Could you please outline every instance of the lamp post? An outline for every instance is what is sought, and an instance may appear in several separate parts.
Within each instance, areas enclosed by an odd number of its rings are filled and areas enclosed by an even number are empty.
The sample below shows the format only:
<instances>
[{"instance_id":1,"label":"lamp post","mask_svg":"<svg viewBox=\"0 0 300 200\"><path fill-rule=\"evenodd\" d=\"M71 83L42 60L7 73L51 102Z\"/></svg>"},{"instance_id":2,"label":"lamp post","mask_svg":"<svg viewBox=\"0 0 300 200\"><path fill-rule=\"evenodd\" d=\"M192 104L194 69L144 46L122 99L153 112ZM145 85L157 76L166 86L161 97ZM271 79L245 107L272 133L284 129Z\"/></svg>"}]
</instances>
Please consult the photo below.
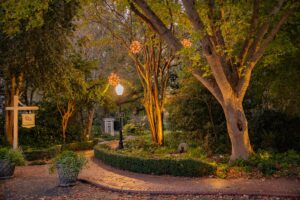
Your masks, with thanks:
<instances>
[{"instance_id":1,"label":"lamp post","mask_svg":"<svg viewBox=\"0 0 300 200\"><path fill-rule=\"evenodd\" d=\"M124 148L123 143L122 127L123 126L122 122L123 123L122 115L121 111L122 112L121 108L121 104L119 101L119 117L120 123L119 138L119 144L118 149L122 149ZM122 96L122 95L124 91L124 87L119 83L115 88L115 90L118 96Z\"/></svg>"}]
</instances>

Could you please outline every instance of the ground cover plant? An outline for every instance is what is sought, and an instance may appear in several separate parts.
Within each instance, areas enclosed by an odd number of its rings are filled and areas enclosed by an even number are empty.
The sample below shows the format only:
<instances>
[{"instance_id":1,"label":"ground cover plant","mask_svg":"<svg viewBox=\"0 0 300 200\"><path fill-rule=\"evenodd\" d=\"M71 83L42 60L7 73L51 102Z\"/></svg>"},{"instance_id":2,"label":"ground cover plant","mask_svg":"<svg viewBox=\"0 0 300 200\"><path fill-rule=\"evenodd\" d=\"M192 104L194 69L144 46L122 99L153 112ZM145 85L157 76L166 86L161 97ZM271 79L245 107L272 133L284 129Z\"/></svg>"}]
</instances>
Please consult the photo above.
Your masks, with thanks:
<instances>
[{"instance_id":1,"label":"ground cover plant","mask_svg":"<svg viewBox=\"0 0 300 200\"><path fill-rule=\"evenodd\" d=\"M0 148L0 160L8 161L10 163L14 165L23 165L25 164L25 160L23 155L21 151L19 150L14 150L10 148Z\"/></svg>"},{"instance_id":2,"label":"ground cover plant","mask_svg":"<svg viewBox=\"0 0 300 200\"><path fill-rule=\"evenodd\" d=\"M191 160L206 163L209 170L211 166L211 170L206 171L207 173L201 173L201 176L209 175L221 178L234 178L243 177L252 178L289 176L300 177L300 154L297 152L292 150L282 153L278 153L261 150L251 155L248 160L239 159L233 162L229 162L230 155L225 153L221 154L208 154L206 150L199 145L197 145L195 141L188 140L184 141L190 144L188 147L187 152L182 153L178 152L178 142L176 141L175 146L172 142L172 132L166 132L166 144L162 147L151 142L151 136L148 134L136 136L125 142L124 149L120 150L112 149L108 143L95 146L95 156L113 166L124 169L145 173L154 173L163 174L163 172L153 170L145 164L139 164L141 160L154 160L166 159L167 160ZM190 176L194 173L195 176L200 176L193 169L191 164L191 170L189 175L185 173L175 173L175 175L186 175ZM129 166L134 163L138 166L138 170ZM143 170L143 168L147 168L148 170ZM190 171L187 168L185 170Z\"/></svg>"},{"instance_id":3,"label":"ground cover plant","mask_svg":"<svg viewBox=\"0 0 300 200\"><path fill-rule=\"evenodd\" d=\"M15 166L25 165L25 160L23 155L21 151L17 149L5 148L0 148L0 179L4 179L11 178L13 175L15 170Z\"/></svg>"}]
</instances>

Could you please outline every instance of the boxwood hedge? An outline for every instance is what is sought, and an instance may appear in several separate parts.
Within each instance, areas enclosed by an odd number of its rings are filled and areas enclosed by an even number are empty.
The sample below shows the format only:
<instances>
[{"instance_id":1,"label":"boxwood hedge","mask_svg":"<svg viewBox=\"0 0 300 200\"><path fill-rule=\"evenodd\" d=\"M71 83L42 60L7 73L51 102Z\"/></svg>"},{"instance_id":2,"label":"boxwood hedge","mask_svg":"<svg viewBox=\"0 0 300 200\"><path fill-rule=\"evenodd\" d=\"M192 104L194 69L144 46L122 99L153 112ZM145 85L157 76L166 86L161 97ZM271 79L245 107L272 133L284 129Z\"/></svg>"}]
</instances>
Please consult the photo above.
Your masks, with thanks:
<instances>
[{"instance_id":1,"label":"boxwood hedge","mask_svg":"<svg viewBox=\"0 0 300 200\"><path fill-rule=\"evenodd\" d=\"M182 159L150 158L135 157L133 156L121 154L107 149L102 148L100 145L94 146L95 157L107 164L117 168L134 172L149 174L160 175L186 176L189 177L197 177L209 175L214 174L215 168L211 165L207 163L203 162L199 160L187 159Z\"/></svg>"},{"instance_id":2,"label":"boxwood hedge","mask_svg":"<svg viewBox=\"0 0 300 200\"><path fill-rule=\"evenodd\" d=\"M95 140L90 140L92 141L77 142L66 144L65 143L62 147L62 150L80 151L87 150L92 150L95 145L98 142Z\"/></svg>"},{"instance_id":3,"label":"boxwood hedge","mask_svg":"<svg viewBox=\"0 0 300 200\"><path fill-rule=\"evenodd\" d=\"M30 161L37 160L50 159L54 157L62 151L65 150L79 151L84 150L92 150L94 146L98 141L96 140L91 141L77 142L61 145L56 145L48 148L28 149L23 151L23 152L25 156L26 160Z\"/></svg>"},{"instance_id":4,"label":"boxwood hedge","mask_svg":"<svg viewBox=\"0 0 300 200\"><path fill-rule=\"evenodd\" d=\"M23 152L25 156L26 160L31 161L36 160L49 159L54 157L61 152L61 145L55 145L55 146L47 148L37 149L28 149L23 151Z\"/></svg>"}]
</instances>

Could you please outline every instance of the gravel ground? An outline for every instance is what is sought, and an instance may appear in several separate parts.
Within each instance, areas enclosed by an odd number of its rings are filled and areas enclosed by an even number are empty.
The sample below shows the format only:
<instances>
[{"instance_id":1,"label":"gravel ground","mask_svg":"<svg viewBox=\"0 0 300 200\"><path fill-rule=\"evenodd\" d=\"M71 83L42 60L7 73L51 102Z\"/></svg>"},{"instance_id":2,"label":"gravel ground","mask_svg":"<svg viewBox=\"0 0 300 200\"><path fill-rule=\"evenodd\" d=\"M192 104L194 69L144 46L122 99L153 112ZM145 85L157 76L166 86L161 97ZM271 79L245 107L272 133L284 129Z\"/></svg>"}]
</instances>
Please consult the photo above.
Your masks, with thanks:
<instances>
[{"instance_id":1,"label":"gravel ground","mask_svg":"<svg viewBox=\"0 0 300 200\"><path fill-rule=\"evenodd\" d=\"M136 194L121 193L113 192L101 189L91 185L78 182L76 186L66 188L62 187L57 187L57 182L55 179L27 180L25 179L21 181L16 179L12 180L6 181L1 181L2 199L0 195L0 199L9 200L67 200L86 200L120 200L162 200L207 200L213 199L232 200L243 200L270 199L274 200L287 199L293 199L291 198L265 197L257 196L249 196L245 195L241 196L232 196L210 195L180 195L176 196L172 195L158 195Z\"/></svg>"}]
</instances>

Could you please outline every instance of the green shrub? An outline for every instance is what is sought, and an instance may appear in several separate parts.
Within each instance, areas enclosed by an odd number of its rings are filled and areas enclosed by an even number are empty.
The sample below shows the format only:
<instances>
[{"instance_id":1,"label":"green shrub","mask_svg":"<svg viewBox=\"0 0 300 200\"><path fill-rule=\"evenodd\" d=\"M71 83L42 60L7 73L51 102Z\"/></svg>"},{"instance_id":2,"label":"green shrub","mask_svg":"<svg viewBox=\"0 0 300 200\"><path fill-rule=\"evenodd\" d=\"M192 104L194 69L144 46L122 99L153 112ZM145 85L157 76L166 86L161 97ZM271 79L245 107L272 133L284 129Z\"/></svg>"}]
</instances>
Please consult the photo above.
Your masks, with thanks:
<instances>
[{"instance_id":1,"label":"green shrub","mask_svg":"<svg viewBox=\"0 0 300 200\"><path fill-rule=\"evenodd\" d=\"M287 169L294 166L298 166L300 163L300 154L299 154L295 151L291 151L293 150L283 153L272 153L265 151L259 151L256 153L250 156L248 160L245 160L239 159L230 164L231 168L233 166L237 166L242 167L247 171L248 171L253 168L256 168L265 175L272 175L277 172L281 170L281 168L286 169Z\"/></svg>"},{"instance_id":2,"label":"green shrub","mask_svg":"<svg viewBox=\"0 0 300 200\"><path fill-rule=\"evenodd\" d=\"M119 139L119 136L117 135L113 136L109 134L103 134L100 136L102 140L103 139L105 141L109 141Z\"/></svg>"},{"instance_id":3,"label":"green shrub","mask_svg":"<svg viewBox=\"0 0 300 200\"><path fill-rule=\"evenodd\" d=\"M35 160L39 160L50 159L58 155L61 151L66 150L79 151L88 150L92 150L94 146L94 145L98 143L98 140L93 140L91 141L77 142L61 145L55 145L51 147L47 148L28 148L24 150L24 153L26 160L31 161Z\"/></svg>"},{"instance_id":4,"label":"green shrub","mask_svg":"<svg viewBox=\"0 0 300 200\"><path fill-rule=\"evenodd\" d=\"M50 159L54 157L61 152L61 145L55 145L55 146L47 148L35 149L28 149L24 150L24 153L26 160L30 161L35 160Z\"/></svg>"},{"instance_id":5,"label":"green shrub","mask_svg":"<svg viewBox=\"0 0 300 200\"><path fill-rule=\"evenodd\" d=\"M52 164L50 165L49 170L52 174L55 170L57 165L61 165L64 168L76 171L80 172L79 171L87 164L87 160L83 155L79 155L72 151L64 151L60 154L54 159Z\"/></svg>"},{"instance_id":6,"label":"green shrub","mask_svg":"<svg viewBox=\"0 0 300 200\"><path fill-rule=\"evenodd\" d=\"M95 157L101 160L105 163L117 168L131 171L141 173L160 175L186 176L191 177L197 177L209 175L214 173L215 169L214 167L207 163L203 162L199 160L187 159L177 159L159 158L161 159L154 158L136 157L117 153L103 148L102 149L100 145L96 145L94 149L95 153Z\"/></svg>"},{"instance_id":7,"label":"green shrub","mask_svg":"<svg viewBox=\"0 0 300 200\"><path fill-rule=\"evenodd\" d=\"M32 166L33 165L45 165L48 163L44 161L34 161L28 164Z\"/></svg>"},{"instance_id":8,"label":"green shrub","mask_svg":"<svg viewBox=\"0 0 300 200\"><path fill-rule=\"evenodd\" d=\"M293 150L290 150L284 153L275 154L275 156L274 156L276 160L280 162L281 164L285 164L300 165L300 154Z\"/></svg>"},{"instance_id":9,"label":"green shrub","mask_svg":"<svg viewBox=\"0 0 300 200\"><path fill-rule=\"evenodd\" d=\"M285 152L291 149L300 152L300 147L299 143L300 139L300 127L299 125L300 121L300 117L289 116L287 113L278 112L273 110L265 110L258 112L253 116L249 117L249 132L250 136L254 149L260 149L271 150L281 152Z\"/></svg>"},{"instance_id":10,"label":"green shrub","mask_svg":"<svg viewBox=\"0 0 300 200\"><path fill-rule=\"evenodd\" d=\"M275 173L276 171L276 166L274 161L272 160L262 160L258 163L257 168L265 175L271 175Z\"/></svg>"},{"instance_id":11,"label":"green shrub","mask_svg":"<svg viewBox=\"0 0 300 200\"><path fill-rule=\"evenodd\" d=\"M92 150L94 146L97 142L98 141L94 140L92 141L76 142L62 145L62 150L81 151L86 150Z\"/></svg>"},{"instance_id":12,"label":"green shrub","mask_svg":"<svg viewBox=\"0 0 300 200\"><path fill-rule=\"evenodd\" d=\"M124 134L127 135L140 135L144 134L144 126L141 122L137 122L132 120L133 121L129 121L128 123L124 125L123 130Z\"/></svg>"},{"instance_id":13,"label":"green shrub","mask_svg":"<svg viewBox=\"0 0 300 200\"><path fill-rule=\"evenodd\" d=\"M135 150L137 149L145 151L152 152L156 147L157 149L158 145L148 141L143 137L138 137L136 138L135 138L126 142L125 145L126 145L126 149Z\"/></svg>"},{"instance_id":14,"label":"green shrub","mask_svg":"<svg viewBox=\"0 0 300 200\"><path fill-rule=\"evenodd\" d=\"M0 160L4 160L8 161L13 164L18 165L23 165L25 164L25 160L23 155L21 151L19 150L15 150L8 148L0 148Z\"/></svg>"}]
</instances>

